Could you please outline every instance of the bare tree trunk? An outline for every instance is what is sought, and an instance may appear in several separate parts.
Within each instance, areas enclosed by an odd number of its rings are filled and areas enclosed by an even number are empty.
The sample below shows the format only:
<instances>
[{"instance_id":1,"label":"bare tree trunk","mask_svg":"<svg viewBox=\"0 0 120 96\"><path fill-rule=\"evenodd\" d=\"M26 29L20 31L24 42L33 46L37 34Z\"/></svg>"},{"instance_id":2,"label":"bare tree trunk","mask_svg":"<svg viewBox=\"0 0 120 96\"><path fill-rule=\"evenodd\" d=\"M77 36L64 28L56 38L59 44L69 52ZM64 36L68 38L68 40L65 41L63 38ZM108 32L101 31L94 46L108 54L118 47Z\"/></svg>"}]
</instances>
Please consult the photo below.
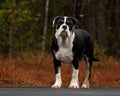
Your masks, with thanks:
<instances>
[{"instance_id":1,"label":"bare tree trunk","mask_svg":"<svg viewBox=\"0 0 120 96\"><path fill-rule=\"evenodd\" d=\"M12 3L16 4L12 7L12 10L11 15L13 15L11 19L10 24L9 37L9 48L8 57L10 60L13 56L13 46L14 46L13 42L13 38L14 24L14 20L16 16L14 13L15 10L19 4L19 0L16 0Z\"/></svg>"},{"instance_id":2,"label":"bare tree trunk","mask_svg":"<svg viewBox=\"0 0 120 96\"><path fill-rule=\"evenodd\" d=\"M88 2L88 6L86 16L87 14L87 18L86 19L88 20L86 20L89 33L90 31L94 36L97 41L97 38L95 34L96 30L96 26L95 28L96 24L95 20L96 22L94 15L95 17L95 12L94 3L95 2L92 1Z\"/></svg>"},{"instance_id":3,"label":"bare tree trunk","mask_svg":"<svg viewBox=\"0 0 120 96\"><path fill-rule=\"evenodd\" d=\"M101 0L91 0L93 1L89 1L88 4L88 13L87 13L88 15L87 20L88 18L88 23L87 27L88 25L88 30L92 33L95 39L96 41L97 39L97 43L99 43L101 49L104 49L105 43L106 38L104 37L106 36L105 29L104 30L105 26L104 23L105 25L104 14L104 9L105 11L103 4Z\"/></svg>"},{"instance_id":4,"label":"bare tree trunk","mask_svg":"<svg viewBox=\"0 0 120 96\"><path fill-rule=\"evenodd\" d=\"M46 50L45 49L46 37L47 27L48 15L49 4L49 0L46 0L45 10L45 14L44 27L43 32L42 45L42 51Z\"/></svg>"},{"instance_id":5,"label":"bare tree trunk","mask_svg":"<svg viewBox=\"0 0 120 96\"><path fill-rule=\"evenodd\" d=\"M99 0L95 3L97 3L96 6L97 6L96 10L97 8L96 14L97 14L96 18L97 16L96 21L97 21L96 24L97 22L96 26L97 24L96 29L96 33L98 36L97 35L98 41L102 50L104 50L105 45L106 41L105 43L106 40L105 35L106 37L105 27L105 23L104 16L105 12L104 11L105 9L103 5L102 0Z\"/></svg>"},{"instance_id":6,"label":"bare tree trunk","mask_svg":"<svg viewBox=\"0 0 120 96\"><path fill-rule=\"evenodd\" d=\"M75 16L79 21L80 14L80 10L81 12L80 8L81 10L82 0L76 0L75 5ZM79 9L79 10L78 11L78 9Z\"/></svg>"},{"instance_id":7,"label":"bare tree trunk","mask_svg":"<svg viewBox=\"0 0 120 96\"><path fill-rule=\"evenodd\" d=\"M68 4L67 2L66 6L64 6L64 11L63 9L64 15L71 16L75 16L75 10L76 4L76 0L68 0ZM63 0L61 0L61 1L62 1ZM64 2L63 3L64 5ZM69 10L70 10L70 11L69 12Z\"/></svg>"},{"instance_id":8,"label":"bare tree trunk","mask_svg":"<svg viewBox=\"0 0 120 96\"><path fill-rule=\"evenodd\" d=\"M120 38L119 40L120 36L120 14L119 16L120 10L118 13L118 9L120 9L120 5L119 7L120 3L120 1L118 0L116 0L115 12L115 16L116 26L116 34L117 38L116 38L118 42L120 42ZM119 44L120 44L120 43L119 43Z\"/></svg>"},{"instance_id":9,"label":"bare tree trunk","mask_svg":"<svg viewBox=\"0 0 120 96\"><path fill-rule=\"evenodd\" d=\"M115 16L116 26L115 30L116 32L116 39L117 45L116 43L117 51L115 55L117 54L119 58L120 56L120 49L119 51L120 47L120 11L118 13L118 10L120 10L120 4L120 0L116 0L115 12Z\"/></svg>"},{"instance_id":10,"label":"bare tree trunk","mask_svg":"<svg viewBox=\"0 0 120 96\"><path fill-rule=\"evenodd\" d=\"M12 37L13 26L13 22L11 21L9 34L9 51L8 56L10 60L12 57L12 42L13 40L12 39L13 35Z\"/></svg>"}]
</instances>

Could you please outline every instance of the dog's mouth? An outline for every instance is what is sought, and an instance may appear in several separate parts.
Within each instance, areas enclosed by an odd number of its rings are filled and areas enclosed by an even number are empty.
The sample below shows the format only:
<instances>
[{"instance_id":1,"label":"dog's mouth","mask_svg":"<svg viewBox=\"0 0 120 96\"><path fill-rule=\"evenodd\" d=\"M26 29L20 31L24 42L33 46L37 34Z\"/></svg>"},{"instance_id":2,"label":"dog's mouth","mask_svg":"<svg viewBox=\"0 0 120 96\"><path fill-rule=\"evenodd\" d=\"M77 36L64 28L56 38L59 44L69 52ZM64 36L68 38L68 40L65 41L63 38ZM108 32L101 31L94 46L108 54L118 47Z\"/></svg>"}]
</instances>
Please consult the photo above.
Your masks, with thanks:
<instances>
[{"instance_id":1,"label":"dog's mouth","mask_svg":"<svg viewBox=\"0 0 120 96\"><path fill-rule=\"evenodd\" d=\"M61 36L64 41L68 35L66 31L62 31L60 35Z\"/></svg>"}]
</instances>

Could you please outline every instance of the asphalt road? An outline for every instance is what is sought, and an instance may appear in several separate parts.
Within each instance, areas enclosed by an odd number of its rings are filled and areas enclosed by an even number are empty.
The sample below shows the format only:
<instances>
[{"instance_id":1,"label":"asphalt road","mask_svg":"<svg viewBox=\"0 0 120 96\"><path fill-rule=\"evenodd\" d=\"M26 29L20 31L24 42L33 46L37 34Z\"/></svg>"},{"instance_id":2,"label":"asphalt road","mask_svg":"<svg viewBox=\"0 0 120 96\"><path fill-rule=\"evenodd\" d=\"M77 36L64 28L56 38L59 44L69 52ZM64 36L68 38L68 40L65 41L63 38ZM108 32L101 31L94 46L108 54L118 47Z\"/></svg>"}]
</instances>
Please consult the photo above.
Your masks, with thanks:
<instances>
[{"instance_id":1,"label":"asphalt road","mask_svg":"<svg viewBox=\"0 0 120 96\"><path fill-rule=\"evenodd\" d=\"M0 96L120 96L120 88L98 88L82 89L75 89L63 88L59 89L45 88L0 88Z\"/></svg>"}]
</instances>

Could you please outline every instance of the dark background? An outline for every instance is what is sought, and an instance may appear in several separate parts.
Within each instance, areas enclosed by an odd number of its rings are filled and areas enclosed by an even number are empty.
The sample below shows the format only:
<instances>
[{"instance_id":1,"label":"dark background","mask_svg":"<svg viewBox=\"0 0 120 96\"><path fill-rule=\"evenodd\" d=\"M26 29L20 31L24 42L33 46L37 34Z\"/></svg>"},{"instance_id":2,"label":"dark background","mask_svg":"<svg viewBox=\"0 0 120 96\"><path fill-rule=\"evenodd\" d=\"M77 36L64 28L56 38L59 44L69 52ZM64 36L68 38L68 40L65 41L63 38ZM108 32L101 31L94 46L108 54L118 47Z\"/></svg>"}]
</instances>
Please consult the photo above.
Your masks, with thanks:
<instances>
[{"instance_id":1,"label":"dark background","mask_svg":"<svg viewBox=\"0 0 120 96\"><path fill-rule=\"evenodd\" d=\"M64 15L73 16L77 18L79 20L81 28L87 30L94 36L95 40L95 55L102 55L113 56L118 58L120 55L120 25L120 0L0 0L0 56L1 58L6 57L10 58L18 56L22 54L36 54L42 51L45 51L50 52L50 46L51 40L54 34L55 29L51 28L53 18L56 16L60 15Z\"/></svg>"}]
</instances>

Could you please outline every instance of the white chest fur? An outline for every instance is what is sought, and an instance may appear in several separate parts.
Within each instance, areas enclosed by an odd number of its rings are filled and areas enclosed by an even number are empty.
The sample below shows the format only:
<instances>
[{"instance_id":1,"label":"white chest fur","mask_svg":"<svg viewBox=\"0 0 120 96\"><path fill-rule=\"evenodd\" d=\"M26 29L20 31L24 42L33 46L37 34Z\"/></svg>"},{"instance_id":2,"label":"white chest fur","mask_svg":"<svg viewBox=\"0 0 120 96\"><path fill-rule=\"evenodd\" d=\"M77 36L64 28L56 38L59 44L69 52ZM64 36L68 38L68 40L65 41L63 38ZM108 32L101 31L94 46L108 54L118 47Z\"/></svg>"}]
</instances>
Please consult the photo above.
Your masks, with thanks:
<instances>
[{"instance_id":1,"label":"white chest fur","mask_svg":"<svg viewBox=\"0 0 120 96\"><path fill-rule=\"evenodd\" d=\"M60 44L62 43L61 40L62 39L58 39L59 50L56 52L55 57L59 60L65 63L71 63L73 59L73 51L72 53L73 42L75 35L73 32L72 36L66 39L67 41L66 40L65 44Z\"/></svg>"},{"instance_id":2,"label":"white chest fur","mask_svg":"<svg viewBox=\"0 0 120 96\"><path fill-rule=\"evenodd\" d=\"M71 63L71 62L73 59L73 55L72 51L67 48L59 48L59 51L55 54L57 55L55 55L57 59L65 63Z\"/></svg>"}]
</instances>

